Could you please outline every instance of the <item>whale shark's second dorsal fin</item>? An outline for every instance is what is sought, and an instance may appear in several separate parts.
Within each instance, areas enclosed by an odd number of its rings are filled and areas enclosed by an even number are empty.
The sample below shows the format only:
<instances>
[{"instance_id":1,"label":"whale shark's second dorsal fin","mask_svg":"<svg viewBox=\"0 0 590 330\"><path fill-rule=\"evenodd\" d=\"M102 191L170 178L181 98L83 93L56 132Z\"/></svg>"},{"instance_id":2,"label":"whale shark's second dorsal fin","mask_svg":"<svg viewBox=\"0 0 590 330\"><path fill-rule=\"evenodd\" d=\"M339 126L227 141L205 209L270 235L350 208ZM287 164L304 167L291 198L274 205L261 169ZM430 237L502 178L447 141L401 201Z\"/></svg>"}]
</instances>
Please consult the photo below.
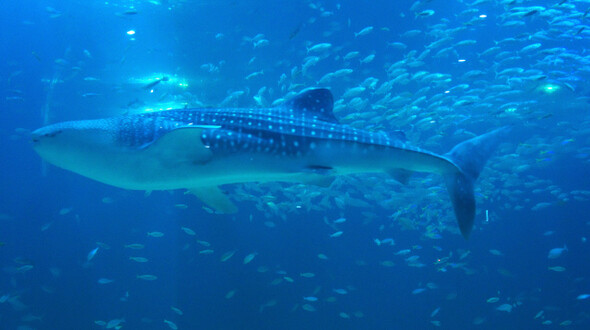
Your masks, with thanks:
<instances>
[{"instance_id":1,"label":"whale shark's second dorsal fin","mask_svg":"<svg viewBox=\"0 0 590 330\"><path fill-rule=\"evenodd\" d=\"M332 93L327 89L318 88L314 89L306 89L283 104L281 107L286 110L291 110L311 116L323 121L338 123L338 121L333 113L333 98Z\"/></svg>"}]
</instances>

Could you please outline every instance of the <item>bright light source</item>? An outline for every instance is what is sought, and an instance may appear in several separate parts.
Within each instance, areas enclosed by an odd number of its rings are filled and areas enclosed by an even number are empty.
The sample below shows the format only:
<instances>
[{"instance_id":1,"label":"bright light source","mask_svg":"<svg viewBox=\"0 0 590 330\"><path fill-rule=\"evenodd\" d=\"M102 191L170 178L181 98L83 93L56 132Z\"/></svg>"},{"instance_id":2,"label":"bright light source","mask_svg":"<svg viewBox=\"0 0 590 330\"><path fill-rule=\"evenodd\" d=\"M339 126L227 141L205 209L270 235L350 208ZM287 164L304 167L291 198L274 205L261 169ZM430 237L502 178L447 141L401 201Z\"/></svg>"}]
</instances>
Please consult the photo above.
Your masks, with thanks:
<instances>
[{"instance_id":1,"label":"bright light source","mask_svg":"<svg viewBox=\"0 0 590 330\"><path fill-rule=\"evenodd\" d=\"M457 61L461 63L467 61L464 59L460 59Z\"/></svg>"},{"instance_id":2,"label":"bright light source","mask_svg":"<svg viewBox=\"0 0 590 330\"><path fill-rule=\"evenodd\" d=\"M130 30L126 32L128 35L134 35L135 33L135 31L134 30Z\"/></svg>"},{"instance_id":3,"label":"bright light source","mask_svg":"<svg viewBox=\"0 0 590 330\"><path fill-rule=\"evenodd\" d=\"M547 94L552 94L558 91L561 87L557 85L551 84L546 84L544 85L543 85L541 90Z\"/></svg>"},{"instance_id":4,"label":"bright light source","mask_svg":"<svg viewBox=\"0 0 590 330\"><path fill-rule=\"evenodd\" d=\"M479 18L485 18L488 16L484 14L481 15L479 15Z\"/></svg>"}]
</instances>

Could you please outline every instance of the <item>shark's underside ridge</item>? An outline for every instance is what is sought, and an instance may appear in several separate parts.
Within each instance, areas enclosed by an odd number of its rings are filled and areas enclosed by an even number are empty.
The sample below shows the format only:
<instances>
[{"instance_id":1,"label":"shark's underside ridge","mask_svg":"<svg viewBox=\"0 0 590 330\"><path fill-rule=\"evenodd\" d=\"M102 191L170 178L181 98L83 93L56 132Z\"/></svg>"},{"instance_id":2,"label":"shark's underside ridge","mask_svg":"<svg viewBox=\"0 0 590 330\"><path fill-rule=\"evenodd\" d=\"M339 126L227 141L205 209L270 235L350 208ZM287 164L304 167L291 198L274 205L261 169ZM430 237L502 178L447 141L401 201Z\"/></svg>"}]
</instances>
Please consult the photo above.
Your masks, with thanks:
<instances>
[{"instance_id":1,"label":"shark's underside ridge","mask_svg":"<svg viewBox=\"0 0 590 330\"><path fill-rule=\"evenodd\" d=\"M128 189L152 190L187 188L208 205L219 211L228 213L236 211L235 205L216 187L224 184L248 182L287 181L326 185L336 175L372 172L388 172L400 182L405 182L412 172L436 173L444 176L461 232L467 238L472 230L475 215L474 182L507 128L501 128L459 144L447 154L439 155L408 145L397 135L356 129L339 123L332 112L333 100L331 92L326 89L310 89L302 92L278 108L262 109L250 108L172 110L102 119L59 123L38 129L33 133L34 149L50 163L104 183Z\"/></svg>"}]
</instances>

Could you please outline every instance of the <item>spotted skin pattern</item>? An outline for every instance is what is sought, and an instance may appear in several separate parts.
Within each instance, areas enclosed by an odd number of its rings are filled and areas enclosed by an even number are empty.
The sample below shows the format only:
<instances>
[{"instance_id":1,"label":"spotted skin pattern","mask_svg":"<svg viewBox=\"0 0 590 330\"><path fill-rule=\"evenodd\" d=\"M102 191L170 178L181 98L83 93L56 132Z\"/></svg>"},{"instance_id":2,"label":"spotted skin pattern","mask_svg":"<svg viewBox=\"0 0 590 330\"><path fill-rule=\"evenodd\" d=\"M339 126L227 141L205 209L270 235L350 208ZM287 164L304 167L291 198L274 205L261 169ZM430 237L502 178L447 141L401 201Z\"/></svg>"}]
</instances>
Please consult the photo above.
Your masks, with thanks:
<instances>
[{"instance_id":1,"label":"spotted skin pattern","mask_svg":"<svg viewBox=\"0 0 590 330\"><path fill-rule=\"evenodd\" d=\"M345 142L365 145L372 148L397 148L428 153L430 152L409 146L399 139L382 132L373 132L354 128L338 123L332 113L332 97L329 91L324 89L315 89L301 94L293 100L280 107L261 109L257 108L195 109L172 110L119 117L117 142L133 148L140 148L148 146L162 136L175 129L186 127L205 127L201 136L204 145L209 146L214 154L224 154L240 152L273 154L279 156L304 156L320 142L330 141L335 146L348 145L337 142Z\"/></svg>"}]
</instances>

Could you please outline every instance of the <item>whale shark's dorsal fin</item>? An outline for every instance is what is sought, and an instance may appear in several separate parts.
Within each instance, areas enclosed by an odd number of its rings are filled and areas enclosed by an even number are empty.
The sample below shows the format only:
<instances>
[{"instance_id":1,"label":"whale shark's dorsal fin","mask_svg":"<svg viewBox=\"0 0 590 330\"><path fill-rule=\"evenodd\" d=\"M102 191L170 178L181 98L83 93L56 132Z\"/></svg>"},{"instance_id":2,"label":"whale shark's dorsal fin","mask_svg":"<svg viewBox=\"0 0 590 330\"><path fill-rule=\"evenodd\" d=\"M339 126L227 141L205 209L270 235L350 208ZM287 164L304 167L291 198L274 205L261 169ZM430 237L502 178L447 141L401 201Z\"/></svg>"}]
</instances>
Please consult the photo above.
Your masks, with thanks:
<instances>
[{"instance_id":1,"label":"whale shark's dorsal fin","mask_svg":"<svg viewBox=\"0 0 590 330\"><path fill-rule=\"evenodd\" d=\"M283 104L281 108L290 111L290 110L309 115L323 121L338 123L338 121L333 113L333 97L331 92L328 89L319 88L315 89L306 89Z\"/></svg>"}]
</instances>

